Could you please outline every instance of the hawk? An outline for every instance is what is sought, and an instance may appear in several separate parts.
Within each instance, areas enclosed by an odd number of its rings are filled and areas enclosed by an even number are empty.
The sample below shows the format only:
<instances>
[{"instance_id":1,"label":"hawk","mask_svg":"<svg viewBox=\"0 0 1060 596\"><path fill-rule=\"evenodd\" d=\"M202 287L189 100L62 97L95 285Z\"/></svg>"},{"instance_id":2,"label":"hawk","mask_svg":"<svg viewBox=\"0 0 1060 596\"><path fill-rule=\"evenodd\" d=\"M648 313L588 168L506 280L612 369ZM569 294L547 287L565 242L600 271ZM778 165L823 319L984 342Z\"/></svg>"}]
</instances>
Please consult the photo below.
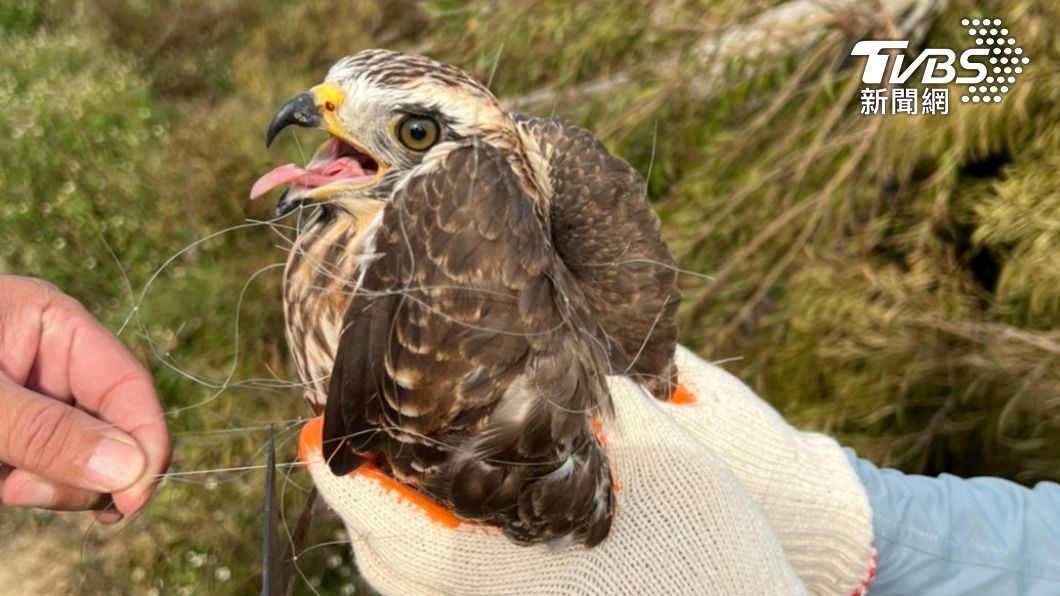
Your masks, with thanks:
<instances>
[{"instance_id":1,"label":"hawk","mask_svg":"<svg viewBox=\"0 0 1060 596\"><path fill-rule=\"evenodd\" d=\"M610 411L606 375L629 374L660 398L667 398L675 383L676 310L679 300L675 266L647 200L644 180L625 162L611 155L591 133L564 121L509 114L486 88L459 69L427 58L383 50L366 50L338 61L322 83L284 104L267 129L267 145L288 125L324 129L330 136L303 169L289 163L266 174L252 187L252 199L286 184L276 210L282 215L305 207L306 223L301 227L286 265L284 299L288 341L309 403L324 414L324 453L334 474L346 474L366 460L467 518L499 524L514 542L533 543L567 537L591 547L607 537L613 512L612 481L606 454L593 425Z\"/></svg>"}]
</instances>

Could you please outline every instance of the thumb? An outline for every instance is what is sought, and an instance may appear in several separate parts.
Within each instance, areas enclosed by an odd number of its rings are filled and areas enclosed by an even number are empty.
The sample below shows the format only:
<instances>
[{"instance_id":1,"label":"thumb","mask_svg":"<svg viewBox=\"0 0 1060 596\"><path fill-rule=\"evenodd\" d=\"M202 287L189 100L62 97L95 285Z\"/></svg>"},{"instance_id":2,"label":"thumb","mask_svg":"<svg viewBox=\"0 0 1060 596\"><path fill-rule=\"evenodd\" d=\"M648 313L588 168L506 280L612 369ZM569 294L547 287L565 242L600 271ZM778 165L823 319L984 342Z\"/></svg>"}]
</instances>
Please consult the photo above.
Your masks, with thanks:
<instances>
[{"instance_id":1,"label":"thumb","mask_svg":"<svg viewBox=\"0 0 1060 596\"><path fill-rule=\"evenodd\" d=\"M104 493L119 491L130 486L142 476L146 462L144 453L135 439L106 423L61 401L40 395L0 376L0 461L54 482Z\"/></svg>"}]
</instances>

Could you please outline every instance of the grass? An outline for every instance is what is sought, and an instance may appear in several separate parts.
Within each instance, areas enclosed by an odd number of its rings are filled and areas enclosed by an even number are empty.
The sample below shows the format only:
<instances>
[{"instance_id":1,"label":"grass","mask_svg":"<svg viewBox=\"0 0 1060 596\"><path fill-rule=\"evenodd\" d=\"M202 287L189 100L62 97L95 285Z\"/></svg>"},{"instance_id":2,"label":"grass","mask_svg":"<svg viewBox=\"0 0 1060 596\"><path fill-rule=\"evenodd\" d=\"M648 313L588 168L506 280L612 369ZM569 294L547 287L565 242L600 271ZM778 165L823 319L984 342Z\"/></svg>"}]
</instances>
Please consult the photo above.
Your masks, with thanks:
<instances>
[{"instance_id":1,"label":"grass","mask_svg":"<svg viewBox=\"0 0 1060 596\"><path fill-rule=\"evenodd\" d=\"M0 168L1 270L48 278L82 300L152 367L170 415L177 446L174 472L147 513L115 530L65 518L0 511L0 533L43 531L72 559L71 592L255 594L258 584L263 447L269 423L281 430L281 459L291 461L298 419L307 414L295 391L276 381L292 378L283 340L279 291L285 232L249 221L268 218L271 208L244 200L254 178L282 160L301 161L310 134L266 153L262 130L281 100L317 82L335 59L366 47L384 46L424 53L465 68L505 98L531 98L596 81L625 80L604 92L556 96L523 107L533 113L562 115L596 131L608 147L645 173L668 240L683 268L715 277L685 276L681 339L711 358L741 357L730 367L800 426L828 431L876 462L920 473L999 474L1025 483L1060 478L1060 227L1060 113L1059 42L1048 25L1060 19L1057 6L1044 0L997 3L953 2L928 35L929 47L963 47L958 19L979 14L1003 18L1033 61L1000 106L961 106L952 89L950 116L872 119L858 115L856 70L844 63L846 41L824 42L808 55L777 63L734 65L705 97L690 85L707 67L694 58L695 42L776 4L700 0L559 2L304 2L95 0L72 8L64 2L14 1L0 10ZM307 577L298 593L362 590L343 544L338 523L323 518L301 563ZM285 498L292 515L309 479L290 469Z\"/></svg>"}]
</instances>

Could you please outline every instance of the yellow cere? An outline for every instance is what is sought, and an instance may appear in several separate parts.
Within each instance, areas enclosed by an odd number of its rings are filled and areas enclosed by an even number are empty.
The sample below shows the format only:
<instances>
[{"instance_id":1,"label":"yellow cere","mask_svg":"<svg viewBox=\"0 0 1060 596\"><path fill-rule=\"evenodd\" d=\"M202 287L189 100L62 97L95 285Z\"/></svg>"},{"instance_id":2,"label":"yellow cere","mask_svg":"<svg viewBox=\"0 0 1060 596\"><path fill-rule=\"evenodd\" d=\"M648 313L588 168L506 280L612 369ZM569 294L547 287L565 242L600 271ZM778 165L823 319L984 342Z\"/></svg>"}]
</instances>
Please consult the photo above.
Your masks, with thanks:
<instances>
[{"instance_id":1,"label":"yellow cere","mask_svg":"<svg viewBox=\"0 0 1060 596\"><path fill-rule=\"evenodd\" d=\"M316 98L316 102L322 116L330 129L333 125L334 115L335 111L342 105L345 99L345 94L339 86L333 83L322 83L311 88L309 92Z\"/></svg>"}]
</instances>

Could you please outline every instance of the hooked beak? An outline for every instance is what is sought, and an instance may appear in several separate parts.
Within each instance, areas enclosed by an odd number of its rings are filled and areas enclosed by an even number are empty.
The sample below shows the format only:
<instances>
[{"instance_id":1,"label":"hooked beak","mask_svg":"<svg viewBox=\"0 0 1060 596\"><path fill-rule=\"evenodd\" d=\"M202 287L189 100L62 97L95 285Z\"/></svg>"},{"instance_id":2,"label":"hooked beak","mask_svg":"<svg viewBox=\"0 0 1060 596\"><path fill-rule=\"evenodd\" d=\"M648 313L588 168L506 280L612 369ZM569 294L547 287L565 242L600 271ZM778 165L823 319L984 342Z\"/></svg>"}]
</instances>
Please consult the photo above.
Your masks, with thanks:
<instances>
[{"instance_id":1,"label":"hooked beak","mask_svg":"<svg viewBox=\"0 0 1060 596\"><path fill-rule=\"evenodd\" d=\"M317 103L317 99L310 91L293 97L281 107L270 123L266 135L266 147L270 146L281 131L292 125L308 128L325 128L325 123Z\"/></svg>"}]
</instances>

